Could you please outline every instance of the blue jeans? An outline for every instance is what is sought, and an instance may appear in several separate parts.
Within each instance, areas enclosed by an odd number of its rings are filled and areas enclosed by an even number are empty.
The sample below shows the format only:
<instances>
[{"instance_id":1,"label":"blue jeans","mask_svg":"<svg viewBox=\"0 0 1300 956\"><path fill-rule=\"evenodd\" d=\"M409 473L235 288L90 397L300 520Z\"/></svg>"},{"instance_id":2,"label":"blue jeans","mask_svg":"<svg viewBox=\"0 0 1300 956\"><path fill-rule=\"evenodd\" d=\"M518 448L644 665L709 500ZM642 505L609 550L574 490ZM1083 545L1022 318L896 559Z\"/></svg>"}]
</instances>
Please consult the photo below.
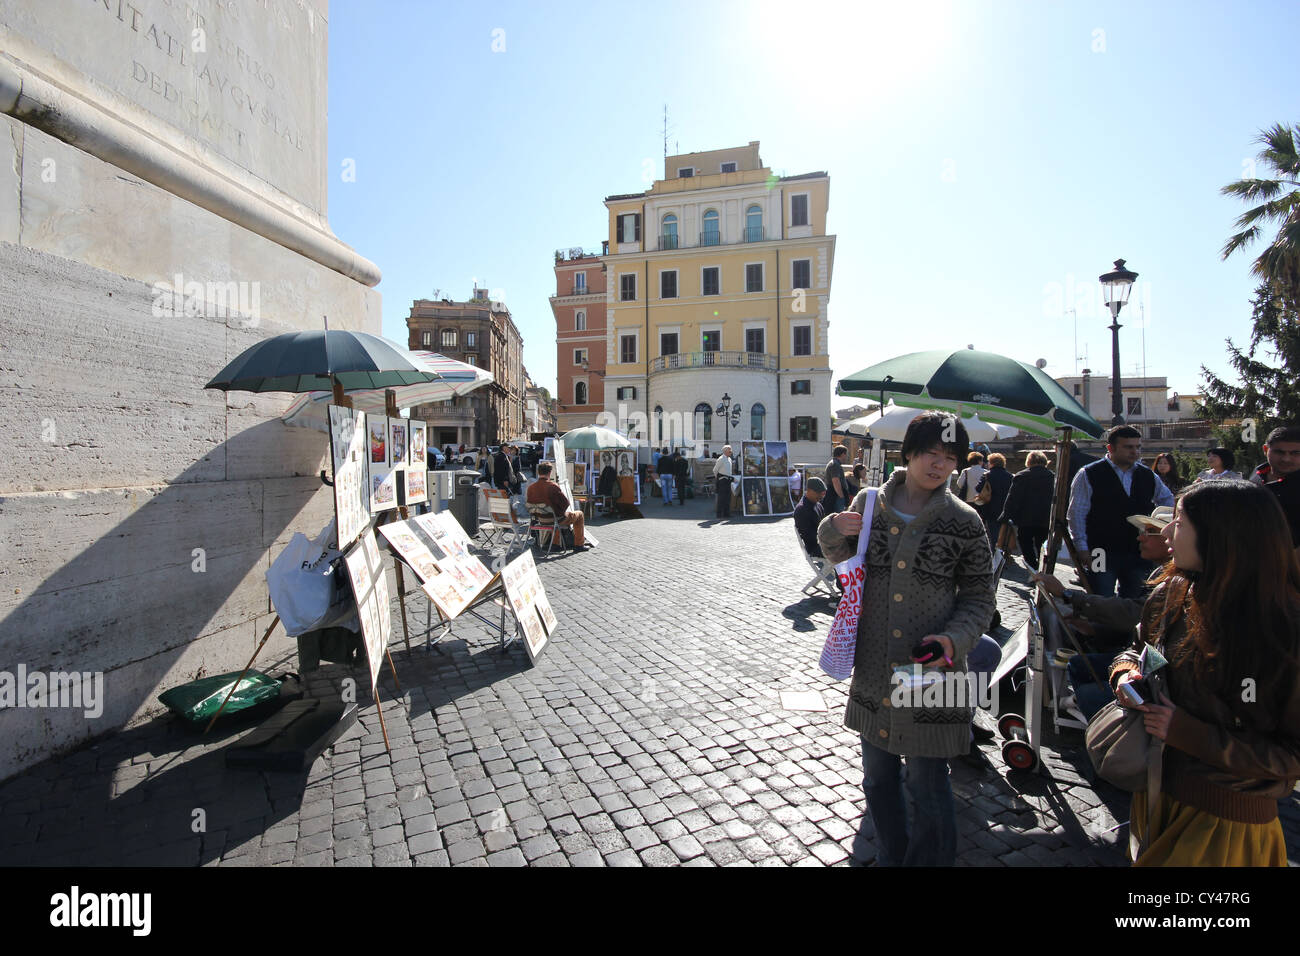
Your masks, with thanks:
<instances>
[{"instance_id":1,"label":"blue jeans","mask_svg":"<svg viewBox=\"0 0 1300 956\"><path fill-rule=\"evenodd\" d=\"M1067 673L1074 690L1076 702L1085 719L1089 721L1105 704L1116 699L1108 682L1109 668L1119 651L1107 654L1089 654L1085 656L1104 683L1098 686L1083 659L1078 655L1072 656L1067 665Z\"/></svg>"},{"instance_id":2,"label":"blue jeans","mask_svg":"<svg viewBox=\"0 0 1300 956\"><path fill-rule=\"evenodd\" d=\"M877 866L951 866L955 864L956 844L955 806L949 780L947 759L910 756L906 758L906 779L901 778L902 758L880 749L863 737L864 792L875 831L878 850ZM904 788L911 799L914 811L910 829L908 824Z\"/></svg>"},{"instance_id":3,"label":"blue jeans","mask_svg":"<svg viewBox=\"0 0 1300 956\"><path fill-rule=\"evenodd\" d=\"M1093 584L1094 593L1107 597L1114 595L1117 582L1119 587L1119 596L1128 599L1143 599L1145 582L1153 568L1152 563L1144 560L1137 554L1107 555L1107 572L1088 572Z\"/></svg>"},{"instance_id":4,"label":"blue jeans","mask_svg":"<svg viewBox=\"0 0 1300 956\"><path fill-rule=\"evenodd\" d=\"M663 499L665 504L670 504L673 496L674 482L674 475L661 475L659 480L662 491Z\"/></svg>"}]
</instances>

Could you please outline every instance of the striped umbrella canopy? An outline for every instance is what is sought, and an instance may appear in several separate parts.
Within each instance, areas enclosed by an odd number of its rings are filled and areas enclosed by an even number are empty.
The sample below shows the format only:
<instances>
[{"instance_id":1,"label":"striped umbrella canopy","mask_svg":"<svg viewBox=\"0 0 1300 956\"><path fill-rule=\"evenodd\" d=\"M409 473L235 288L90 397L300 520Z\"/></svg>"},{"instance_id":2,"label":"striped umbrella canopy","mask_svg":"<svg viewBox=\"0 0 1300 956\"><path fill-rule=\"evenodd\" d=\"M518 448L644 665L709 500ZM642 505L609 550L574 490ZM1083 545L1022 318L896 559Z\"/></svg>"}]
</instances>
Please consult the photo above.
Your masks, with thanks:
<instances>
[{"instance_id":1,"label":"striped umbrella canopy","mask_svg":"<svg viewBox=\"0 0 1300 956\"><path fill-rule=\"evenodd\" d=\"M439 379L394 388L399 409L446 400L466 394L493 381L493 375L485 369L448 358L440 354L424 351L403 351L416 367L436 373ZM282 421L291 426L312 428L328 432L328 406L333 402L332 391L315 391L299 395L282 416ZM383 414L386 408L385 389L373 390L355 390L347 392L355 409L369 413Z\"/></svg>"},{"instance_id":2,"label":"striped umbrella canopy","mask_svg":"<svg viewBox=\"0 0 1300 956\"><path fill-rule=\"evenodd\" d=\"M963 416L977 414L986 422L1010 426L1035 435L1051 437L1058 427L1070 426L1092 437L1100 437L1105 430L1067 391L1039 368L998 354L967 349L910 353L882 362L840 380L837 394L885 401L891 398L901 405L950 411Z\"/></svg>"},{"instance_id":3,"label":"striped umbrella canopy","mask_svg":"<svg viewBox=\"0 0 1300 956\"><path fill-rule=\"evenodd\" d=\"M835 430L846 435L861 437L869 435L875 438L901 442L911 421L925 409L890 402L885 409L851 420ZM971 442L989 442L999 439L998 428L1008 426L996 426L983 421L977 416L960 418Z\"/></svg>"},{"instance_id":4,"label":"striped umbrella canopy","mask_svg":"<svg viewBox=\"0 0 1300 956\"><path fill-rule=\"evenodd\" d=\"M303 392L332 389L335 380L346 390L386 388L436 380L437 372L415 367L405 349L379 336L346 330L308 330L281 334L263 340L245 349L204 387L232 391L273 392Z\"/></svg>"}]
</instances>

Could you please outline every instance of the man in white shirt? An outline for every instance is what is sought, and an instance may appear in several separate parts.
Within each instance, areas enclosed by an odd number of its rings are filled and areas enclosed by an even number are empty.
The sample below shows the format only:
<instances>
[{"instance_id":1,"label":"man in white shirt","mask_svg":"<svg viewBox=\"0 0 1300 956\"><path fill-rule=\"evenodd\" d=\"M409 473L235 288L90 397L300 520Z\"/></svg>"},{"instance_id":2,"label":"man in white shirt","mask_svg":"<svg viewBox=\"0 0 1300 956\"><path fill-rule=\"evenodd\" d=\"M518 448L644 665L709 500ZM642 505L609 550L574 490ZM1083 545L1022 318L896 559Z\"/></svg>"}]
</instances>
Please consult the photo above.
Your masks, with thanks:
<instances>
[{"instance_id":1,"label":"man in white shirt","mask_svg":"<svg viewBox=\"0 0 1300 956\"><path fill-rule=\"evenodd\" d=\"M1141 436L1136 427L1121 425L1111 429L1107 437L1107 456L1079 469L1071 485L1068 526L1075 544L1088 560L1087 571L1092 579L1094 594L1112 596L1118 582L1120 598L1139 599L1143 594L1143 585L1154 565L1140 557L1137 529L1126 520L1131 515L1149 515L1156 506L1172 506L1175 498L1159 476L1140 462Z\"/></svg>"},{"instance_id":2,"label":"man in white shirt","mask_svg":"<svg viewBox=\"0 0 1300 956\"><path fill-rule=\"evenodd\" d=\"M731 518L731 510L732 492L731 488L734 472L731 445L725 445L720 456L715 460L713 473L715 478L716 502L715 514L718 519Z\"/></svg>"}]
</instances>

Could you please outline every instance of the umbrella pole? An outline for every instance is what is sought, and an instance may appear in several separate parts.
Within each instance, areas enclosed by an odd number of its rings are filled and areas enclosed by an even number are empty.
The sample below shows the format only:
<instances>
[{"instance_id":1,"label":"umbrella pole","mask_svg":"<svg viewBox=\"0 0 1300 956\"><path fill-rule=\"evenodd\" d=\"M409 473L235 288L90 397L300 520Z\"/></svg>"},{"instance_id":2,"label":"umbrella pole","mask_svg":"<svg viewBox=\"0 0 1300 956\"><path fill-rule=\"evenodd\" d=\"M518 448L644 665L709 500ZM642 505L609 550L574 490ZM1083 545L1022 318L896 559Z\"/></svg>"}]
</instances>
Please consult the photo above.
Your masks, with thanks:
<instances>
[{"instance_id":1,"label":"umbrella pole","mask_svg":"<svg viewBox=\"0 0 1300 956\"><path fill-rule=\"evenodd\" d=\"M344 394L344 390L341 384L337 379L332 377L333 404L339 406L349 408L353 407L352 400Z\"/></svg>"},{"instance_id":2,"label":"umbrella pole","mask_svg":"<svg viewBox=\"0 0 1300 956\"><path fill-rule=\"evenodd\" d=\"M202 733L206 734L209 731L224 710L229 700L252 666L258 654L269 638L276 625L280 623L280 617L276 614L253 653L237 679L231 687L217 712L212 717Z\"/></svg>"}]
</instances>

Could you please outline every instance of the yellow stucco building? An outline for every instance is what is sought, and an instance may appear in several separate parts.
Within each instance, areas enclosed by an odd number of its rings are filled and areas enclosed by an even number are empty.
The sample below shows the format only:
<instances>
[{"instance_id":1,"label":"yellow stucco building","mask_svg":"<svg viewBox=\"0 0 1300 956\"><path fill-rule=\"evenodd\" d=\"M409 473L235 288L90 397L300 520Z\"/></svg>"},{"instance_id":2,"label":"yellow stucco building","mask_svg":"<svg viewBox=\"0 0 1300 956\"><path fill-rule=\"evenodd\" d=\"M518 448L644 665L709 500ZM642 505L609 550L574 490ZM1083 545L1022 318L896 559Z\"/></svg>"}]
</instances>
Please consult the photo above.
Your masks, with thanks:
<instances>
[{"instance_id":1,"label":"yellow stucco building","mask_svg":"<svg viewBox=\"0 0 1300 956\"><path fill-rule=\"evenodd\" d=\"M829 179L825 172L777 177L761 162L757 140L745 146L666 157L664 175L647 192L607 197L609 240L605 264L607 297L605 408L654 446L689 447L700 453L719 452L728 436L737 453L742 440L788 441L791 462L825 462L830 456L831 371L828 354L828 315L835 237L826 233ZM741 411L737 426L715 413L725 394Z\"/></svg>"}]
</instances>

